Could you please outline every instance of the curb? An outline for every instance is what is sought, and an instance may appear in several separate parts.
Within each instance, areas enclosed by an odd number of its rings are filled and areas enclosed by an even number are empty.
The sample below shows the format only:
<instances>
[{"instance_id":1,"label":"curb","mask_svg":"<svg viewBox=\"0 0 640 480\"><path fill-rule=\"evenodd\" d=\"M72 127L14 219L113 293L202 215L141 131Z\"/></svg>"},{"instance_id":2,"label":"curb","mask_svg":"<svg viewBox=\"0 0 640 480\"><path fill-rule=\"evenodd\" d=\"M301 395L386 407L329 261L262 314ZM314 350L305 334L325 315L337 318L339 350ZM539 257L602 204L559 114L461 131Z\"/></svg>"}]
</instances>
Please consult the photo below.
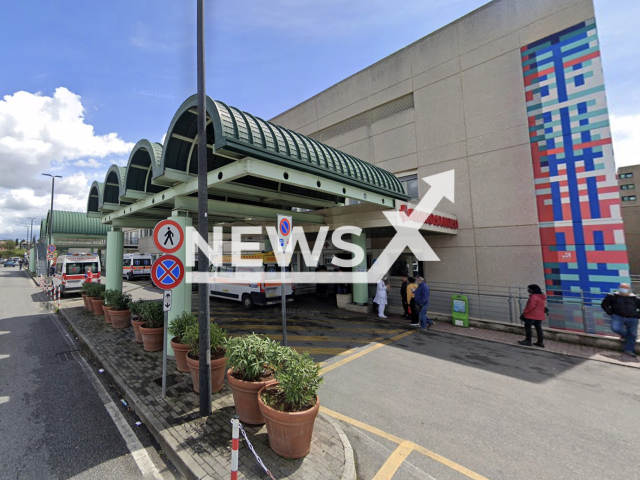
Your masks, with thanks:
<instances>
[{"instance_id":1,"label":"curb","mask_svg":"<svg viewBox=\"0 0 640 480\"><path fill-rule=\"evenodd\" d=\"M135 393L131 391L121 377L115 373L115 369L110 362L94 352L91 343L71 322L65 314L64 309L60 309L59 314L64 323L73 329L73 333L84 348L105 372L108 377L120 392L129 405L154 437L168 458L183 476L188 479L194 479L212 478L194 459L181 448L178 442L172 435L165 433L165 427L157 421L150 411L138 397ZM338 424L332 418L320 413L335 429L343 445L345 460L341 480L356 480L355 460L353 450L347 436Z\"/></svg>"}]
</instances>

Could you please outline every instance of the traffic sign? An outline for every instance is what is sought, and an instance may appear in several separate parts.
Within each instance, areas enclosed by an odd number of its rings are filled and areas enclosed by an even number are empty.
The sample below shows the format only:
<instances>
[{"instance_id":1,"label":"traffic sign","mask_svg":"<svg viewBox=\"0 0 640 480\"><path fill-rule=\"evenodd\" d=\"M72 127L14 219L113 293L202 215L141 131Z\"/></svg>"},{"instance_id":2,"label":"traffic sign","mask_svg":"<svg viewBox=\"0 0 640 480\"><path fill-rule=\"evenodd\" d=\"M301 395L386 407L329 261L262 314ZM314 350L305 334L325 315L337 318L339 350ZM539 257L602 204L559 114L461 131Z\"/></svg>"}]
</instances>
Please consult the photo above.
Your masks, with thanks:
<instances>
[{"instance_id":1,"label":"traffic sign","mask_svg":"<svg viewBox=\"0 0 640 480\"><path fill-rule=\"evenodd\" d=\"M154 229L153 238L155 246L162 252L169 254L174 253L182 247L184 240L184 233L182 227L174 220L167 219L158 223Z\"/></svg>"},{"instance_id":2,"label":"traffic sign","mask_svg":"<svg viewBox=\"0 0 640 480\"><path fill-rule=\"evenodd\" d=\"M182 281L184 277L184 267L182 261L173 255L165 255L159 258L153 263L151 274L153 282L156 286L164 290L169 290L178 286Z\"/></svg>"},{"instance_id":3,"label":"traffic sign","mask_svg":"<svg viewBox=\"0 0 640 480\"><path fill-rule=\"evenodd\" d=\"M47 255L48 260L52 260L54 259L54 255L55 254L51 253Z\"/></svg>"},{"instance_id":4,"label":"traffic sign","mask_svg":"<svg viewBox=\"0 0 640 480\"><path fill-rule=\"evenodd\" d=\"M168 290L164 292L163 307L163 312L167 312L171 311L172 303L172 290Z\"/></svg>"},{"instance_id":5,"label":"traffic sign","mask_svg":"<svg viewBox=\"0 0 640 480\"><path fill-rule=\"evenodd\" d=\"M48 245L47 249L49 253L54 253L52 252L56 251L56 246L54 245Z\"/></svg>"},{"instance_id":6,"label":"traffic sign","mask_svg":"<svg viewBox=\"0 0 640 480\"><path fill-rule=\"evenodd\" d=\"M277 215L278 235L278 244L277 248L278 252L285 252L289 243L291 236L292 228L293 230L292 216L286 215Z\"/></svg>"}]
</instances>

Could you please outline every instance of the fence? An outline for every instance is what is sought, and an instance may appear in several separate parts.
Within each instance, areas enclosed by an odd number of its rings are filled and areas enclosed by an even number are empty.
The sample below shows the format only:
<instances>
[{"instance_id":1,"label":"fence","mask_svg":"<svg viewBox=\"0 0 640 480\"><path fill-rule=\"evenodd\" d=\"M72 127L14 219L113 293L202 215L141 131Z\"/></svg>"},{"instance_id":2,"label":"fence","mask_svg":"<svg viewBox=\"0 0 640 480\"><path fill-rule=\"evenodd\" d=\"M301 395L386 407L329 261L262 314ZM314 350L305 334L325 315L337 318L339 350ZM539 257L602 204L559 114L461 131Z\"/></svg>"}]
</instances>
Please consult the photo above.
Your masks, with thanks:
<instances>
[{"instance_id":1,"label":"fence","mask_svg":"<svg viewBox=\"0 0 640 480\"><path fill-rule=\"evenodd\" d=\"M451 315L451 295L464 294L468 297L470 319L488 320L510 324L521 324L520 317L527 303L528 295L526 287L498 286L428 282L431 291L429 312L433 314ZM600 335L612 335L610 328L610 319L601 308L600 304L605 295L579 291L563 291L561 295L549 295L547 305L549 309L548 324L550 328ZM400 304L400 296L398 288L393 288L389 295L391 305ZM396 282L391 282L394 287Z\"/></svg>"}]
</instances>

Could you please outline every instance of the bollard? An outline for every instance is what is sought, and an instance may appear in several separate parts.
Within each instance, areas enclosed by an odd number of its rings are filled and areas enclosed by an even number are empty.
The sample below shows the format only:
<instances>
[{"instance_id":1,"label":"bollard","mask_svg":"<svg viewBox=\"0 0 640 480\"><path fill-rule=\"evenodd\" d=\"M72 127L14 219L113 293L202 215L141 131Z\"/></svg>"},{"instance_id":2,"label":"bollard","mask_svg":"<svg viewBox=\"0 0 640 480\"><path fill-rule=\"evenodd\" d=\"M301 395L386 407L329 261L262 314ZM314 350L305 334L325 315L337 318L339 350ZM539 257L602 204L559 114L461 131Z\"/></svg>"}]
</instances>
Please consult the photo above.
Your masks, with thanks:
<instances>
[{"instance_id":1,"label":"bollard","mask_svg":"<svg viewBox=\"0 0 640 480\"><path fill-rule=\"evenodd\" d=\"M238 415L234 415L232 421L232 444L231 467L231 480L237 480L238 476L238 472L239 438L239 419Z\"/></svg>"},{"instance_id":2,"label":"bollard","mask_svg":"<svg viewBox=\"0 0 640 480\"><path fill-rule=\"evenodd\" d=\"M60 303L61 289L59 285L57 288L57 306L59 310L60 308Z\"/></svg>"}]
</instances>

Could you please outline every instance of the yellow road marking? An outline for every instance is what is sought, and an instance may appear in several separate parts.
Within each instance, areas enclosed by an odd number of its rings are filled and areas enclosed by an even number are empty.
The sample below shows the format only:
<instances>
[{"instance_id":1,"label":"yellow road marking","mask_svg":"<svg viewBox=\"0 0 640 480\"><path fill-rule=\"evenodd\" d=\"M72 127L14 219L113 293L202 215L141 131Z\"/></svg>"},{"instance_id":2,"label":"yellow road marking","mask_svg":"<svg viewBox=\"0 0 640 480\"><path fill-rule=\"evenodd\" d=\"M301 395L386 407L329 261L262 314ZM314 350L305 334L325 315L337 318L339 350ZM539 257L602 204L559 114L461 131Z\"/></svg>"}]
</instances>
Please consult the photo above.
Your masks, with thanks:
<instances>
[{"instance_id":1,"label":"yellow road marking","mask_svg":"<svg viewBox=\"0 0 640 480\"><path fill-rule=\"evenodd\" d=\"M337 419L374 434L395 443L399 445L405 445L405 448L412 447L410 448L460 473L473 480L488 480L487 478L464 467L413 442L405 440L372 426L329 409L321 405L320 410L324 413ZM403 450L396 449L391 457L397 456L396 461L400 458L400 454ZM391 458L383 465L381 472L389 462ZM392 478L390 477L379 477L382 478Z\"/></svg>"},{"instance_id":2,"label":"yellow road marking","mask_svg":"<svg viewBox=\"0 0 640 480\"><path fill-rule=\"evenodd\" d=\"M414 331L408 331L401 334L395 336L389 339L384 340L376 344L366 348L344 359L325 367L321 370L320 374L323 375L334 369L339 367L354 360L393 342L401 339L412 334L416 333L415 329Z\"/></svg>"},{"instance_id":3,"label":"yellow road marking","mask_svg":"<svg viewBox=\"0 0 640 480\"><path fill-rule=\"evenodd\" d=\"M331 332L356 333L385 334L384 333L392 334L405 331L401 329L362 328L336 327L329 330ZM220 326L227 329L242 330L282 330L282 325L273 325L253 324L245 325L229 324L221 322L215 322ZM323 327L305 326L293 326L287 325L287 331L312 331L315 329Z\"/></svg>"},{"instance_id":4,"label":"yellow road marking","mask_svg":"<svg viewBox=\"0 0 640 480\"><path fill-rule=\"evenodd\" d=\"M400 444L383 465L372 480L391 480L394 475L400 466L413 450L413 442L405 441Z\"/></svg>"},{"instance_id":5,"label":"yellow road marking","mask_svg":"<svg viewBox=\"0 0 640 480\"><path fill-rule=\"evenodd\" d=\"M324 342L347 343L366 343L366 344L382 340L382 338L366 339L351 337L338 337L316 336L310 336L292 335L288 336L288 340L294 342ZM271 340L282 340L282 334L270 334L266 334ZM232 337L240 335L231 334Z\"/></svg>"},{"instance_id":6,"label":"yellow road marking","mask_svg":"<svg viewBox=\"0 0 640 480\"><path fill-rule=\"evenodd\" d=\"M332 348L310 347L304 347L292 346L292 348L299 352L307 352L310 354L318 354L339 355L345 355L348 351L342 348Z\"/></svg>"}]
</instances>

